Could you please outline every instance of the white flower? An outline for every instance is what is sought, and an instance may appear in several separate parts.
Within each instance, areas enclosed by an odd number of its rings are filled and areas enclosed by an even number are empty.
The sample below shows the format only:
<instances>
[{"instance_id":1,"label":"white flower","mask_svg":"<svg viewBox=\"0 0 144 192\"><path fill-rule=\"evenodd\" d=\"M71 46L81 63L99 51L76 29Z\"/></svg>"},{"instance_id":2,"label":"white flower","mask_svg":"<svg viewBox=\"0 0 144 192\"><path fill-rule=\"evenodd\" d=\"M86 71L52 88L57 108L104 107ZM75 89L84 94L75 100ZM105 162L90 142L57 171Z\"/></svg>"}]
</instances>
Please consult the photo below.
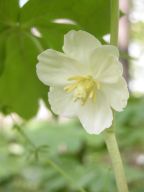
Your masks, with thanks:
<instances>
[{"instance_id":1,"label":"white flower","mask_svg":"<svg viewBox=\"0 0 144 192\"><path fill-rule=\"evenodd\" d=\"M76 31L72 30L64 36L64 44L63 49L64 53L58 52L54 50L50 49L46 50L38 56L39 63L37 65L37 74L40 80L46 85L50 86L49 97L49 102L51 106L53 112L60 115L70 117L77 116L85 129L88 133L93 134L98 134L104 130L105 128L109 128L112 124L113 115L112 114L112 108L117 111L121 111L126 106L129 95L126 83L122 75L123 71L122 66L118 59L119 55L118 49L114 46L110 45L102 45L95 37L88 33L84 31Z\"/></svg>"}]
</instances>

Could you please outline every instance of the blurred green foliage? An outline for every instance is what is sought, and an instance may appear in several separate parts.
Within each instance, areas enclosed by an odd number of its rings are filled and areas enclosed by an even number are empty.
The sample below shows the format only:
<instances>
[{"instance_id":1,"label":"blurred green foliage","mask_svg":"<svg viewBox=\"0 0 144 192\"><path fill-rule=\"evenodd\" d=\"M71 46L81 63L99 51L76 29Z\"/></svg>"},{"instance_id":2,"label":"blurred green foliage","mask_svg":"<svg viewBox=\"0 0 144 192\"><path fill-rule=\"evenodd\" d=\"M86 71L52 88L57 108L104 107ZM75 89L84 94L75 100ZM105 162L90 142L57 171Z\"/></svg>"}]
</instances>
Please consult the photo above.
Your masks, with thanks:
<instances>
[{"instance_id":1,"label":"blurred green foliage","mask_svg":"<svg viewBox=\"0 0 144 192\"><path fill-rule=\"evenodd\" d=\"M110 1L100 0L78 0L30 0L22 7L19 6L19 0L0 0L0 75L0 88L1 92L0 97L0 110L6 113L15 112L25 119L29 119L35 115L38 109L38 101L41 97L48 106L47 95L48 88L39 81L36 75L35 66L37 62L37 55L45 49L50 48L61 50L64 34L71 29L82 29L92 33L98 38L101 39L103 35L109 32L110 14ZM53 22L57 19L68 19L74 23L72 24L61 24ZM37 30L40 36L39 38L33 30Z\"/></svg>"},{"instance_id":2,"label":"blurred green foliage","mask_svg":"<svg viewBox=\"0 0 144 192\"><path fill-rule=\"evenodd\" d=\"M77 121L72 121L58 124L55 120L48 122L39 122L31 121L22 125L21 129L24 131L33 144L29 142L22 136L16 128L12 129L1 129L0 140L0 163L1 161L0 170L0 191L7 192L11 191L16 192L42 192L74 192L78 191L79 187L84 187L89 192L112 192L116 191L115 181L109 157L107 153L102 135L88 135ZM143 153L144 147L144 141L143 137L144 133L144 115L143 111L144 107L144 98L130 98L128 107L124 112L116 114L116 131L118 136L118 140L124 161L129 185L131 192L143 192L144 186L143 179L144 181L144 175L143 173L144 169L143 164L138 164L138 157ZM63 169L69 177L71 177L72 181L67 180L67 178L63 177L51 163L50 159ZM34 148L42 148L39 151L37 160L35 159Z\"/></svg>"},{"instance_id":3,"label":"blurred green foliage","mask_svg":"<svg viewBox=\"0 0 144 192\"><path fill-rule=\"evenodd\" d=\"M132 39L141 44L142 45L144 41L144 35L143 37L144 31L144 22L140 21L135 23L134 23L131 28L132 28L131 31L132 29L131 33Z\"/></svg>"}]
</instances>

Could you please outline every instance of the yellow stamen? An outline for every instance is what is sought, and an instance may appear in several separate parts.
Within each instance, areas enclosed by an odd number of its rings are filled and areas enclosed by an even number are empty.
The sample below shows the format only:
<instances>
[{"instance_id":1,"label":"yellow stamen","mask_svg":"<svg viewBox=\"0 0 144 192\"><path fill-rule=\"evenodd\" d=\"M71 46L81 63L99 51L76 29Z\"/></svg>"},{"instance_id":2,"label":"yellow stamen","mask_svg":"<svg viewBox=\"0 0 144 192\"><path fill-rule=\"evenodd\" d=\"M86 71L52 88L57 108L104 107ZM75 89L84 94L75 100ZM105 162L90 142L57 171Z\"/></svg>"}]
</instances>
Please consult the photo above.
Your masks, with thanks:
<instances>
[{"instance_id":1,"label":"yellow stamen","mask_svg":"<svg viewBox=\"0 0 144 192\"><path fill-rule=\"evenodd\" d=\"M80 100L82 105L84 105L88 99L92 99L93 102L97 101L96 100L96 91L100 89L100 83L98 81L94 80L92 76L88 75L86 76L74 76L68 79L70 81L74 81L74 82L64 87L64 90L68 93L74 92L73 93L73 97L74 101Z\"/></svg>"}]
</instances>

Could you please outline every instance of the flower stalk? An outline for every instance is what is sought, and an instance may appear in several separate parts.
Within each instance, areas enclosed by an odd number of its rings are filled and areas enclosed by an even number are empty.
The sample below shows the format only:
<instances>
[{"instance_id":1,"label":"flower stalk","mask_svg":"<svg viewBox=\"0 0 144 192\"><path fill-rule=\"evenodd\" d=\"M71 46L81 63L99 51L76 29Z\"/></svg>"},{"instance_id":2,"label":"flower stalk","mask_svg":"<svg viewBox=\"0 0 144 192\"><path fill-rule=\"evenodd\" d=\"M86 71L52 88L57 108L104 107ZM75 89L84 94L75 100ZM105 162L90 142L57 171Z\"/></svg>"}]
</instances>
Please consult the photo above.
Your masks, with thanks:
<instances>
[{"instance_id":1,"label":"flower stalk","mask_svg":"<svg viewBox=\"0 0 144 192\"><path fill-rule=\"evenodd\" d=\"M113 168L114 170L117 187L119 192L128 192L128 188L126 179L125 174L121 157L115 134L113 127L112 127L108 129L104 132L105 140L105 142L107 146L108 151L111 159ZM118 34L119 16L119 0L111 0L111 21L110 32L111 36L110 40L110 44L117 46L118 44Z\"/></svg>"},{"instance_id":2,"label":"flower stalk","mask_svg":"<svg viewBox=\"0 0 144 192\"><path fill-rule=\"evenodd\" d=\"M110 20L110 44L113 45L117 46L118 44L118 37L119 21L119 0L111 0L111 11L110 15L111 13Z\"/></svg>"},{"instance_id":3,"label":"flower stalk","mask_svg":"<svg viewBox=\"0 0 144 192\"><path fill-rule=\"evenodd\" d=\"M113 128L111 128L106 131L105 132L104 137L105 135L105 140L107 147L112 163L115 175L116 183L117 183L117 187L119 192L128 192L128 188L125 175L122 161L121 156L119 150L119 149L116 138Z\"/></svg>"}]
</instances>

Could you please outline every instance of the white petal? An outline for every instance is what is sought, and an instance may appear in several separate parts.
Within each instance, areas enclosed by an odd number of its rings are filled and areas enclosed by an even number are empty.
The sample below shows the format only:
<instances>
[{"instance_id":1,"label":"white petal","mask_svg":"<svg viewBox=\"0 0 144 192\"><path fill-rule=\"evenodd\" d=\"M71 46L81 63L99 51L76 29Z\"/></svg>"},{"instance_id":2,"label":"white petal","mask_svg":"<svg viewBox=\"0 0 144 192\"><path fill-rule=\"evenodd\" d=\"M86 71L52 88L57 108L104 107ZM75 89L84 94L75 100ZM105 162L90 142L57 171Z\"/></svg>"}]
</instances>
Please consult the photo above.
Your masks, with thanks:
<instances>
[{"instance_id":1,"label":"white petal","mask_svg":"<svg viewBox=\"0 0 144 192\"><path fill-rule=\"evenodd\" d=\"M88 62L89 56L92 52L93 50L99 46L101 46L101 43L92 35L87 32L79 30L79 31L70 30L64 37L64 42L63 51L68 55L73 58L75 58L81 62L83 64Z\"/></svg>"},{"instance_id":2,"label":"white petal","mask_svg":"<svg viewBox=\"0 0 144 192\"><path fill-rule=\"evenodd\" d=\"M76 75L80 75L80 72L79 63L73 59L69 58L64 54L56 51L54 50L48 49L40 54L38 57L39 62L36 67L37 67L37 74L39 78L44 84L53 86L58 85L64 85L66 84L69 77Z\"/></svg>"},{"instance_id":3,"label":"white petal","mask_svg":"<svg viewBox=\"0 0 144 192\"><path fill-rule=\"evenodd\" d=\"M129 97L129 94L126 82L122 76L121 78L119 78L117 82L113 84L103 84L101 87L110 103L111 107L117 111L122 111L125 106L127 105L127 101Z\"/></svg>"},{"instance_id":4,"label":"white petal","mask_svg":"<svg viewBox=\"0 0 144 192\"><path fill-rule=\"evenodd\" d=\"M108 128L111 126L113 117L112 115L112 111L109 104L104 96L104 95L99 92L100 93L97 93L96 103L95 104L91 101L87 102L84 106L82 106L78 114L78 116L83 126L88 133L93 134L97 134L101 133L104 129Z\"/></svg>"},{"instance_id":5,"label":"white petal","mask_svg":"<svg viewBox=\"0 0 144 192\"><path fill-rule=\"evenodd\" d=\"M73 101L73 97L72 94L69 94L64 91L64 87L51 87L49 93L48 92L49 101L52 110L55 114L60 115L67 117L71 117L76 116L77 111L79 108L79 103Z\"/></svg>"},{"instance_id":6,"label":"white petal","mask_svg":"<svg viewBox=\"0 0 144 192\"><path fill-rule=\"evenodd\" d=\"M119 54L118 49L114 46L110 45L106 45L104 46L98 47L98 48L94 50L92 55L91 56L90 62L91 72L93 75L93 77L102 82L111 83L115 82L122 74L123 70L122 65L118 60Z\"/></svg>"}]
</instances>

